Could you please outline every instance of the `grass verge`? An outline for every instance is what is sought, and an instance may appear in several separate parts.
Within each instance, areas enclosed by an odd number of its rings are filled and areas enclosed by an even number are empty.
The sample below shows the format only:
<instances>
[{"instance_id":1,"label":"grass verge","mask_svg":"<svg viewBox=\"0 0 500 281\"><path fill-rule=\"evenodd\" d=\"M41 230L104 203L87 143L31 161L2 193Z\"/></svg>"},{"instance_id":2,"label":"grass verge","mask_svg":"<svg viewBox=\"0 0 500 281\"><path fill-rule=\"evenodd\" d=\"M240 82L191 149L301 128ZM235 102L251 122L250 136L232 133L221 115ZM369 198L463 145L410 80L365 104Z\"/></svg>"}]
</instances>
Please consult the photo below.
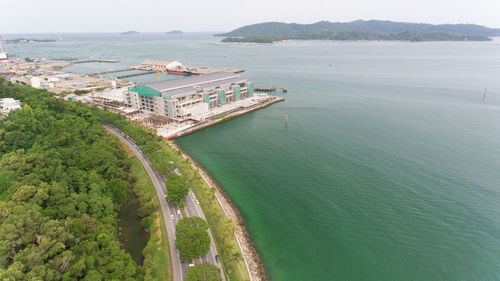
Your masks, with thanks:
<instances>
[{"instance_id":1,"label":"grass verge","mask_svg":"<svg viewBox=\"0 0 500 281\"><path fill-rule=\"evenodd\" d=\"M221 261L227 277L233 281L243 281L250 280L249 274L246 268L244 260L233 232L237 230L234 222L226 217L214 193L214 191L203 179L197 170L191 164L190 160L183 158L180 152L167 143L161 142L162 152L167 153L169 159L164 161L174 161L184 177L185 177L200 203L202 209L212 232L219 255L221 255Z\"/></svg>"},{"instance_id":2,"label":"grass verge","mask_svg":"<svg viewBox=\"0 0 500 281\"><path fill-rule=\"evenodd\" d=\"M164 224L164 220L161 213L158 209L160 205L155 192L154 187L149 176L139 160L135 156L129 160L131 160L131 171L135 178L134 191L137 193L142 193L142 198L145 197L155 201L156 210L150 216L143 219L143 224L147 225L150 231L151 237L147 245L143 251L144 257L145 255L144 265L146 276L145 280L165 281L172 280L171 272L170 251L167 236L166 228Z\"/></svg>"},{"instance_id":3,"label":"grass verge","mask_svg":"<svg viewBox=\"0 0 500 281\"><path fill-rule=\"evenodd\" d=\"M142 217L141 224L150 234L150 238L146 246L143 250L144 261L143 266L145 274L145 281L153 280L156 281L169 281L173 280L172 271L173 273L170 252L166 228L163 216L160 210L160 203L156 195L155 189L147 172L140 161L136 158L134 153L128 146L107 130L106 133L111 137L121 142L122 148L129 157L130 165L129 173L133 183L133 191L138 195L140 203L139 214Z\"/></svg>"}]
</instances>

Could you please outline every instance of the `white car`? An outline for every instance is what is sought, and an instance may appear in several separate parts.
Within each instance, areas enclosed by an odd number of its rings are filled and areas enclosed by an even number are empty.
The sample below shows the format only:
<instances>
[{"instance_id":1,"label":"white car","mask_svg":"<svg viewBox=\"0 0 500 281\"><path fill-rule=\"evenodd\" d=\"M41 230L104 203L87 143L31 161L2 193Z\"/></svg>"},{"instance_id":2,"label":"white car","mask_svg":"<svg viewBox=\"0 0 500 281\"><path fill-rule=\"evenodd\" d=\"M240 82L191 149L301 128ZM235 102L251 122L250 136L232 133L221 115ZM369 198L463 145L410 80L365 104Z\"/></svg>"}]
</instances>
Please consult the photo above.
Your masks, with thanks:
<instances>
[{"instance_id":1,"label":"white car","mask_svg":"<svg viewBox=\"0 0 500 281\"><path fill-rule=\"evenodd\" d=\"M200 205L198 204L200 204L198 200L196 200L196 204Z\"/></svg>"},{"instance_id":2,"label":"white car","mask_svg":"<svg viewBox=\"0 0 500 281\"><path fill-rule=\"evenodd\" d=\"M179 209L177 211L178 216L179 215L181 215L181 213Z\"/></svg>"},{"instance_id":3,"label":"white car","mask_svg":"<svg viewBox=\"0 0 500 281\"><path fill-rule=\"evenodd\" d=\"M173 221L174 219L174 215L172 215L170 216Z\"/></svg>"}]
</instances>

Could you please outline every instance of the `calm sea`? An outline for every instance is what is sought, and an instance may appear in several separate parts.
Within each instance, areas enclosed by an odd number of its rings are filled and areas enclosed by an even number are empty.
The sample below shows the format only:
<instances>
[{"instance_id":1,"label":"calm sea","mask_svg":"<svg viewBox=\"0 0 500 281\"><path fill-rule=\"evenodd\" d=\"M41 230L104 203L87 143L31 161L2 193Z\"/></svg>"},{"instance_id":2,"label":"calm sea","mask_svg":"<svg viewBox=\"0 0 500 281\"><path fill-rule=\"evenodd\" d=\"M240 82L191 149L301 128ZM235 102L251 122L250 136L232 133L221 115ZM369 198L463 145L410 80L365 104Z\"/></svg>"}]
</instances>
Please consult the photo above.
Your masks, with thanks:
<instances>
[{"instance_id":1,"label":"calm sea","mask_svg":"<svg viewBox=\"0 0 500 281\"><path fill-rule=\"evenodd\" d=\"M242 212L271 280L499 280L500 273L500 40L489 42L449 42L417 43L395 42L296 42L254 46L209 44L218 40L206 34L189 34L182 36L151 34L124 36L113 34L65 34L38 36L64 39L55 43L7 46L8 50L23 56L50 57L109 58L122 59L122 65L137 64L147 58L180 60L183 64L241 67L247 70L243 75L259 86L288 87L284 102L179 139L178 143L201 163L221 184ZM86 72L118 67L119 65L87 64L71 67L73 71ZM137 79L154 80L154 75ZM285 113L289 118L285 127Z\"/></svg>"}]
</instances>

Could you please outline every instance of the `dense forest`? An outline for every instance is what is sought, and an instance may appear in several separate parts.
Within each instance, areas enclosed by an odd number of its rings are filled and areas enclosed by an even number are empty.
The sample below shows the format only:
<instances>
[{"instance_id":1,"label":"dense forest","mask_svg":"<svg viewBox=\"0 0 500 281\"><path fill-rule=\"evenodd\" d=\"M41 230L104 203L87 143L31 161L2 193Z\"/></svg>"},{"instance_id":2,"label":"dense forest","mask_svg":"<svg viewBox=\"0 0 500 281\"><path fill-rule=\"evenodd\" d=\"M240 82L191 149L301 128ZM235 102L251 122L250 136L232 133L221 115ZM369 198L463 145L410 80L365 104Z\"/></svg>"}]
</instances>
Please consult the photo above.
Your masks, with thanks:
<instances>
[{"instance_id":1,"label":"dense forest","mask_svg":"<svg viewBox=\"0 0 500 281\"><path fill-rule=\"evenodd\" d=\"M356 21L343 23L339 22L333 22L323 21L312 24L303 24L275 22L270 22L255 24L244 26L227 33L217 34L217 36L230 37L268 36L274 37L289 36L296 36L309 33L323 31L362 31L378 33L396 33L408 31L417 31L427 33L434 32L443 33L458 34L468 36L488 36L486 37L500 36L500 29L490 28L483 26L471 24L448 24L438 25L415 23L370 20L368 21L358 20Z\"/></svg>"},{"instance_id":2,"label":"dense forest","mask_svg":"<svg viewBox=\"0 0 500 281\"><path fill-rule=\"evenodd\" d=\"M239 28L227 33L216 35L227 37L223 42L246 42L269 43L269 40L273 41L288 40L394 40L417 41L486 41L491 40L490 36L500 36L500 30L472 24L449 24L439 25L370 20L366 21L359 20L345 23L324 21L311 24L302 24L274 22L270 22L250 25Z\"/></svg>"},{"instance_id":3,"label":"dense forest","mask_svg":"<svg viewBox=\"0 0 500 281\"><path fill-rule=\"evenodd\" d=\"M224 38L221 42L228 43L272 43L275 41L280 41L278 40L280 39L267 36L251 36L247 37L232 37Z\"/></svg>"},{"instance_id":4,"label":"dense forest","mask_svg":"<svg viewBox=\"0 0 500 281\"><path fill-rule=\"evenodd\" d=\"M409 41L413 42L434 41L491 41L490 37L480 36L469 36L436 32L426 33L418 31L408 31L396 33L378 33L362 31L319 31L293 36L283 36L279 37L261 36L239 37L231 37L223 39L222 42L229 43L233 42L248 43L272 43L277 41L290 40L325 40L352 41L367 40L371 41L375 40L386 41Z\"/></svg>"},{"instance_id":5,"label":"dense forest","mask_svg":"<svg viewBox=\"0 0 500 281\"><path fill-rule=\"evenodd\" d=\"M11 97L22 101L23 108L12 112L0 122L0 280L144 280L144 269L133 261L129 254L122 250L117 239L117 227L116 223L118 206L131 196L130 177L128 171L130 163L117 140L110 138L98 121L107 117L104 111L77 103L61 100L44 91L12 84L0 78L0 97ZM144 133L128 128L140 140L151 138ZM144 217L153 211L154 206L143 205L142 210Z\"/></svg>"}]
</instances>

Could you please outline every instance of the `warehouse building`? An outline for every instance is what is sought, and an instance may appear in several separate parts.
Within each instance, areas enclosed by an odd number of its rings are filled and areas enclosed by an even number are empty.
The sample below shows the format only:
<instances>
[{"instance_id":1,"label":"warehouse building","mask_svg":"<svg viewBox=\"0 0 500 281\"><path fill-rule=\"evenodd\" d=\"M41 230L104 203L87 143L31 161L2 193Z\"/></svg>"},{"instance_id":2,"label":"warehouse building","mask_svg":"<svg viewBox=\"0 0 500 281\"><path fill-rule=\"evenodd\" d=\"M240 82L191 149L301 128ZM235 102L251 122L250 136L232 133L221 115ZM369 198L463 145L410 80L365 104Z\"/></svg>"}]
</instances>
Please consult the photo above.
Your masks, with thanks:
<instances>
[{"instance_id":1,"label":"warehouse building","mask_svg":"<svg viewBox=\"0 0 500 281\"><path fill-rule=\"evenodd\" d=\"M144 84L133 87L124 93L124 100L126 105L136 108L143 112L147 112L168 117L173 120L180 122L190 120L200 120L195 116L207 116L211 109L222 107L227 104L253 96L254 92L254 85L246 79L237 74L229 72L217 72L209 74L169 80Z\"/></svg>"},{"instance_id":2,"label":"warehouse building","mask_svg":"<svg viewBox=\"0 0 500 281\"><path fill-rule=\"evenodd\" d=\"M162 60L147 60L143 62L141 66L145 68L153 69L159 69L173 71L183 71L183 67L181 63L176 60L172 61Z\"/></svg>"}]
</instances>

